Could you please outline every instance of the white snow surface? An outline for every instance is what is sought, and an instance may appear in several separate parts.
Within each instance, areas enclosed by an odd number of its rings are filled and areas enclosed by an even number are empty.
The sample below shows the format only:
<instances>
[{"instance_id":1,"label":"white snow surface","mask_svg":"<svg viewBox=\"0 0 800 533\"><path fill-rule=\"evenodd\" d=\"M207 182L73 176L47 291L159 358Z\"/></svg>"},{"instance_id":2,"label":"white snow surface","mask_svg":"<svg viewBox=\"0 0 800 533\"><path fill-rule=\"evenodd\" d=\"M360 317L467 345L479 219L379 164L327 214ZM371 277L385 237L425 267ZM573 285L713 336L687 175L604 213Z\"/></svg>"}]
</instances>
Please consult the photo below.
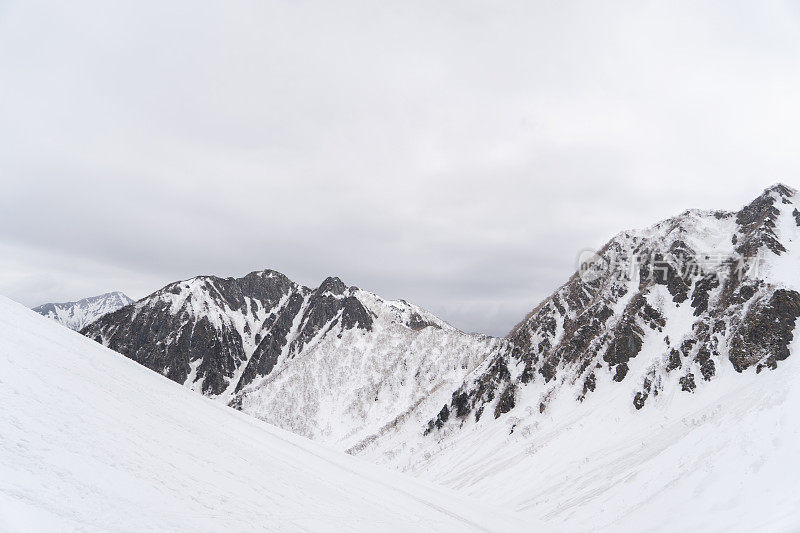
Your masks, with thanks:
<instances>
[{"instance_id":1,"label":"white snow surface","mask_svg":"<svg viewBox=\"0 0 800 533\"><path fill-rule=\"evenodd\" d=\"M122 292L112 292L72 302L42 304L33 310L69 328L78 331L106 314L117 310L134 302Z\"/></svg>"},{"instance_id":2,"label":"white snow surface","mask_svg":"<svg viewBox=\"0 0 800 533\"><path fill-rule=\"evenodd\" d=\"M74 332L68 330L0 296L0 464L0 531L422 531L507 531L538 527L537 522L521 522L510 511L498 511L450 491L367 463L272 426L203 397Z\"/></svg>"}]
</instances>

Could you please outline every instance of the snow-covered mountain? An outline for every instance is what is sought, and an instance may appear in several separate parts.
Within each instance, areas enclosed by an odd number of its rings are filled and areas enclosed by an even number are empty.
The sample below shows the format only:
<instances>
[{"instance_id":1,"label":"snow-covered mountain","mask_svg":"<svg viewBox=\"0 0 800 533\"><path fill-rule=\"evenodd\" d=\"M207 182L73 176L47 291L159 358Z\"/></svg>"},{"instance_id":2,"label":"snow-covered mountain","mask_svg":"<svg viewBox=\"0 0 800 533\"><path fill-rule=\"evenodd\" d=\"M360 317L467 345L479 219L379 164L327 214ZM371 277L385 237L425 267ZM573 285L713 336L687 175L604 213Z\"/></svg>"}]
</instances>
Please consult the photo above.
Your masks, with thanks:
<instances>
[{"instance_id":1,"label":"snow-covered mountain","mask_svg":"<svg viewBox=\"0 0 800 533\"><path fill-rule=\"evenodd\" d=\"M522 531L524 524L508 511L499 511L445 489L367 463L286 432L197 395L111 351L0 296L0 504L0 531Z\"/></svg>"},{"instance_id":2,"label":"snow-covered mountain","mask_svg":"<svg viewBox=\"0 0 800 533\"><path fill-rule=\"evenodd\" d=\"M479 420L487 409L495 414L514 413L518 396L537 395L538 409L543 414L558 395L567 395L582 403L600 387L621 387L630 390L630 402L637 410L645 408L663 392L675 389L691 394L728 367L737 371L775 369L789 354L788 348L800 310L800 248L798 244L800 220L795 190L776 184L738 212L691 210L641 231L627 231L615 237L550 297L537 306L507 337L514 349L498 353L487 361L453 394L452 400L430 427L460 426L468 416Z\"/></svg>"},{"instance_id":3,"label":"snow-covered mountain","mask_svg":"<svg viewBox=\"0 0 800 533\"><path fill-rule=\"evenodd\" d=\"M776 184L738 212L689 211L644 230L623 232L614 238L551 296L536 307L508 336L509 349L495 352L467 377L424 428L403 427L361 449L361 454L486 499L575 530L610 529L617 530L788 531L800 528L800 506L796 480L800 470L800 419L795 415L800 402L797 320L800 310L800 199L793 189Z\"/></svg>"},{"instance_id":4,"label":"snow-covered mountain","mask_svg":"<svg viewBox=\"0 0 800 533\"><path fill-rule=\"evenodd\" d=\"M485 336L464 334L421 308L403 301L389 301L330 277L314 290L297 284L278 272L263 270L238 279L204 276L173 283L134 304L107 315L83 330L83 334L188 387L299 434L337 445L342 449L358 448L398 424L407 423L423 426L432 410L448 400L453 389L490 354L505 346L504 341Z\"/></svg>"},{"instance_id":5,"label":"snow-covered mountain","mask_svg":"<svg viewBox=\"0 0 800 533\"><path fill-rule=\"evenodd\" d=\"M61 303L48 303L32 308L35 312L52 319L71 329L79 331L102 316L132 303L134 301L121 292L112 292L71 302Z\"/></svg>"}]
</instances>

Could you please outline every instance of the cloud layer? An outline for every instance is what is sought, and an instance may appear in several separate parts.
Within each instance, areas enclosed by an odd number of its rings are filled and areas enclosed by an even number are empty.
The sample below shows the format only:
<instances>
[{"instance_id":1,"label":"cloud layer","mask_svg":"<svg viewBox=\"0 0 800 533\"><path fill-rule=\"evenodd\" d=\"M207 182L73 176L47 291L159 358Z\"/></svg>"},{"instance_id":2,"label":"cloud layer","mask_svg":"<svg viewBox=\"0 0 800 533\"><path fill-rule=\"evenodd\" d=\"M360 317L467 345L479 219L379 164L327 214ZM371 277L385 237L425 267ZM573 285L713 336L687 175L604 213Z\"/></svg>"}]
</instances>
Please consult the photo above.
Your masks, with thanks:
<instances>
[{"instance_id":1,"label":"cloud layer","mask_svg":"<svg viewBox=\"0 0 800 533\"><path fill-rule=\"evenodd\" d=\"M601 244L620 230L647 225L691 207L736 209L774 181L800 185L797 125L800 121L800 10L793 3L651 3L459 2L224 2L91 2L49 3L10 1L0 6L0 292L29 305L120 289L138 298L171 281L199 274L235 275L270 267L312 286L330 274L389 298L404 298L429 308L462 329L502 334L572 273L578 250Z\"/></svg>"}]
</instances>

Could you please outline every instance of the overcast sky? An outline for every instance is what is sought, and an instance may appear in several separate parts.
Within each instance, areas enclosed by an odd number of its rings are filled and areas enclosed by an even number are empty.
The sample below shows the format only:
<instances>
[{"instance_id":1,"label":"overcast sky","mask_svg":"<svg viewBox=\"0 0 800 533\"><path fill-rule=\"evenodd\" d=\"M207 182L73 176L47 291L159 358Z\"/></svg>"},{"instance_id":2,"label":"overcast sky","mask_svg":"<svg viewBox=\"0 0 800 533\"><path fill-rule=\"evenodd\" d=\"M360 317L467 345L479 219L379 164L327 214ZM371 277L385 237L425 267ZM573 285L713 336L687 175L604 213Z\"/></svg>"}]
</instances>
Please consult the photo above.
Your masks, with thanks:
<instances>
[{"instance_id":1,"label":"overcast sky","mask_svg":"<svg viewBox=\"0 0 800 533\"><path fill-rule=\"evenodd\" d=\"M464 330L503 334L572 273L579 250L598 246L623 229L646 226L691 207L737 209L775 181L800 186L800 3L796 2L406 2L231 1L219 2L46 2L0 1L0 292L30 306L121 289L137 299L172 281L200 274L235 276L270 267L312 287L330 274L387 298L403 298L422 305Z\"/></svg>"}]
</instances>

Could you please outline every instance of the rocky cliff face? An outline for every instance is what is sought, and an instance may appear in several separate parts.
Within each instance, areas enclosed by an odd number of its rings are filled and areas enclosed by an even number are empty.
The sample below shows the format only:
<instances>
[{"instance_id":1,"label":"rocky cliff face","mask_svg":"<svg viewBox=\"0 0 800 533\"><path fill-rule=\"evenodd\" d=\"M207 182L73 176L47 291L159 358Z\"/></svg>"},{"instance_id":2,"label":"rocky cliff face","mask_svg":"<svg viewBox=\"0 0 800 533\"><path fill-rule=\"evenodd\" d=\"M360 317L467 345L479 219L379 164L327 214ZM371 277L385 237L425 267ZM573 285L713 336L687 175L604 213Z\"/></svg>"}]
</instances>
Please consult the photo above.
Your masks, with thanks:
<instances>
[{"instance_id":1,"label":"rocky cliff face","mask_svg":"<svg viewBox=\"0 0 800 533\"><path fill-rule=\"evenodd\" d=\"M71 329L78 331L102 316L132 303L132 299L120 292L112 292L72 302L60 303L47 303L34 308L35 312L52 319Z\"/></svg>"},{"instance_id":2,"label":"rocky cliff face","mask_svg":"<svg viewBox=\"0 0 800 533\"><path fill-rule=\"evenodd\" d=\"M775 369L789 354L788 348L800 310L800 296L796 289L800 216L795 190L776 184L738 212L689 211L642 231L627 231L612 239L560 288L537 307L508 335L509 349L493 355L453 393L449 403L427 425L428 434L445 426L461 426L469 417L477 421L488 414L495 418L514 412L518 396L535 397L541 414L557 396L569 396L578 402L588 401L598 386L624 388L635 410L644 409L654 396L675 390L688 395L713 380L720 370Z\"/></svg>"}]
</instances>

